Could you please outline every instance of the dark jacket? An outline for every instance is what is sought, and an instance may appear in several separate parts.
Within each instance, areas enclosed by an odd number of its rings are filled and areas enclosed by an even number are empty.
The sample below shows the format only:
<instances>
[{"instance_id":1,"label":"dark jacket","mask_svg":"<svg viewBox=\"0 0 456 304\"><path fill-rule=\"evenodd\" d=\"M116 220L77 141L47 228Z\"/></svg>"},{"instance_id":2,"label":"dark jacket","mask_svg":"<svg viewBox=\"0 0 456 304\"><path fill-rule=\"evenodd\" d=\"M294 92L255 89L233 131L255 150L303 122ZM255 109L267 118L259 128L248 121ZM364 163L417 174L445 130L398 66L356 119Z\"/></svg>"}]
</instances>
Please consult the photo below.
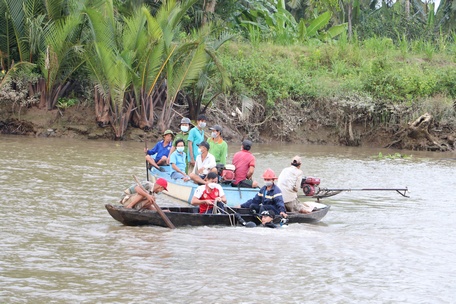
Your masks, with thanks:
<instances>
[{"instance_id":1,"label":"dark jacket","mask_svg":"<svg viewBox=\"0 0 456 304\"><path fill-rule=\"evenodd\" d=\"M281 191L279 187L273 184L272 188L267 192L266 186L263 186L253 199L249 200L240 206L243 208L252 208L259 212L258 208L259 209L263 206L265 210L273 209L277 215L281 212L287 213L286 211Z\"/></svg>"}]
</instances>

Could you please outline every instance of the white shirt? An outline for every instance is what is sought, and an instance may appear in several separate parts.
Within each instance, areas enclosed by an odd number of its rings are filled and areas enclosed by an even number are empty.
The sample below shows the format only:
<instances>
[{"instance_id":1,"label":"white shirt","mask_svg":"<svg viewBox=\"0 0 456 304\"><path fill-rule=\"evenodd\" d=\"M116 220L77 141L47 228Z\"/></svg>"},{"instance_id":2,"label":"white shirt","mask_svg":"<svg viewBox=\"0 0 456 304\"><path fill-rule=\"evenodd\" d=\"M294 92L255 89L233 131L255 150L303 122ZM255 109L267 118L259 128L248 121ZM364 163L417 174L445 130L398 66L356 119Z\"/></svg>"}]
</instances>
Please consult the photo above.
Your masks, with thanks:
<instances>
[{"instance_id":1,"label":"white shirt","mask_svg":"<svg viewBox=\"0 0 456 304\"><path fill-rule=\"evenodd\" d=\"M303 171L294 166L290 166L282 170L279 176L277 186L282 190L283 199L285 203L293 201L297 199L298 191L300 187L303 174Z\"/></svg>"},{"instance_id":2,"label":"white shirt","mask_svg":"<svg viewBox=\"0 0 456 304\"><path fill-rule=\"evenodd\" d=\"M195 197L199 199L201 199L201 197L206 189L206 185L200 185L195 189L194 196ZM225 194L223 189L221 185L220 184L216 184L216 188L218 189L219 193L219 197L223 197Z\"/></svg>"},{"instance_id":3,"label":"white shirt","mask_svg":"<svg viewBox=\"0 0 456 304\"><path fill-rule=\"evenodd\" d=\"M199 175L198 171L200 168L204 168L203 173L201 173L207 175L212 168L216 167L216 162L215 158L212 154L208 153L207 154L203 162L201 155L201 154L196 157L195 164L193 171L194 174L198 174Z\"/></svg>"}]
</instances>

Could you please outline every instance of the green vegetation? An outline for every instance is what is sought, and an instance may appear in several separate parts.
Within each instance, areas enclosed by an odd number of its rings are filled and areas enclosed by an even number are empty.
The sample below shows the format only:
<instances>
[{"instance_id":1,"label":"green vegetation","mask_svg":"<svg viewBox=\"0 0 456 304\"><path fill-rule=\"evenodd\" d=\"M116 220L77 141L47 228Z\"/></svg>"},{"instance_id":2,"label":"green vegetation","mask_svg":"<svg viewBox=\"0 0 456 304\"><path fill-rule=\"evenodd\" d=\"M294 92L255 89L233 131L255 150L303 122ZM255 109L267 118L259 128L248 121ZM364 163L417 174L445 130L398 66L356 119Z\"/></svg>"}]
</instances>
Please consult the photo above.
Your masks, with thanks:
<instances>
[{"instance_id":1,"label":"green vegetation","mask_svg":"<svg viewBox=\"0 0 456 304\"><path fill-rule=\"evenodd\" d=\"M380 151L379 154L373 158L380 159L408 159L412 158L412 155L409 155L398 153L383 155Z\"/></svg>"}]
</instances>

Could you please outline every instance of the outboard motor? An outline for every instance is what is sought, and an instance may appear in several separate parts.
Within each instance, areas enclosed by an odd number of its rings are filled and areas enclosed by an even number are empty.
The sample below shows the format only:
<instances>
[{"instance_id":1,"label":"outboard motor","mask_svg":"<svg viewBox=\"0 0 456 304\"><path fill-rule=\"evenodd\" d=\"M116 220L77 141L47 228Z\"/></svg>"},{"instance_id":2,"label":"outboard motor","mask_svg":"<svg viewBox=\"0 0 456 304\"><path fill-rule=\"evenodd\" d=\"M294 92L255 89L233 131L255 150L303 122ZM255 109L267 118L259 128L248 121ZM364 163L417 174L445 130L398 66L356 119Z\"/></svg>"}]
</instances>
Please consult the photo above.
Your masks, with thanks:
<instances>
[{"instance_id":1,"label":"outboard motor","mask_svg":"<svg viewBox=\"0 0 456 304\"><path fill-rule=\"evenodd\" d=\"M303 177L301 183L301 187L303 191L306 196L312 196L319 192L320 188L319 187L320 182L320 178L312 177Z\"/></svg>"}]
</instances>

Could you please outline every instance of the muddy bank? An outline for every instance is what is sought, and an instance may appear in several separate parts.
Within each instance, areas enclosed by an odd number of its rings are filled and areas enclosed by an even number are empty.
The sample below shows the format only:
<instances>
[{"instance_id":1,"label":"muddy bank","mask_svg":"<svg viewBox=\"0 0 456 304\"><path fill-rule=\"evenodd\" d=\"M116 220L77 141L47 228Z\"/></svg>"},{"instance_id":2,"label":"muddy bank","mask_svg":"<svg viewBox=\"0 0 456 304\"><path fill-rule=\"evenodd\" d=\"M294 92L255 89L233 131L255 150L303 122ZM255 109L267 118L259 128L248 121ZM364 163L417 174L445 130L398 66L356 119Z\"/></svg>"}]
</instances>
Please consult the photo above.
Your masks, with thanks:
<instances>
[{"instance_id":1,"label":"muddy bank","mask_svg":"<svg viewBox=\"0 0 456 304\"><path fill-rule=\"evenodd\" d=\"M379 123L369 107L358 100L304 100L300 101L286 100L273 109L266 109L260 104L251 99L246 98L238 100L230 100L220 101L207 111L208 125L219 124L224 128L223 135L226 141L234 143L248 137L256 142L268 142L275 141L310 144L379 147L387 147L410 150L455 151L455 129L451 125L438 122L428 113L422 113L423 116L413 117L405 115L397 115L386 123ZM0 103L0 133L5 134L12 134L39 137L56 137L111 140L115 138L113 131L109 126L101 127L96 123L94 107L80 105L61 110L49 111L35 107L23 108L14 108L10 104ZM160 138L160 130L154 129L146 132L140 129L129 127L122 140L144 141L145 139L153 142ZM177 132L180 118L176 116L172 129Z\"/></svg>"}]
</instances>

